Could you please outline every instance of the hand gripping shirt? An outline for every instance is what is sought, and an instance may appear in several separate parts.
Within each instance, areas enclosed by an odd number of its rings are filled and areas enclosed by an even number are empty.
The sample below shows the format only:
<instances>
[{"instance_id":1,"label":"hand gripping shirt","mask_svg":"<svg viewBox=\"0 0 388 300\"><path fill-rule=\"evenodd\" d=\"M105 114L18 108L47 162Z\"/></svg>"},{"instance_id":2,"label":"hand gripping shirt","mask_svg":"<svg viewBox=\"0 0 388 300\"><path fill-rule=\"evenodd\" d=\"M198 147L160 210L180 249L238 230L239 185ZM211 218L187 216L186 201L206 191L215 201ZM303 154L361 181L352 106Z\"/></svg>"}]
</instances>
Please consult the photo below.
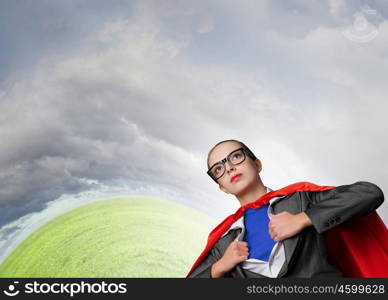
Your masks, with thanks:
<instances>
[{"instance_id":1,"label":"hand gripping shirt","mask_svg":"<svg viewBox=\"0 0 388 300\"><path fill-rule=\"evenodd\" d=\"M242 262L241 264L244 269L272 278L276 278L280 271L285 261L284 247L283 242L275 242L270 238L268 230L268 224L272 214L272 205L284 197L277 197L271 199L268 205L263 206L254 212L248 209L236 222L232 224L229 230L222 235L226 235L231 230L241 228L242 230L236 239L239 240L244 240L248 242L249 255L248 259ZM267 193L273 191L266 187ZM260 226L260 229L254 228L254 226ZM260 244L262 240L264 242Z\"/></svg>"}]
</instances>

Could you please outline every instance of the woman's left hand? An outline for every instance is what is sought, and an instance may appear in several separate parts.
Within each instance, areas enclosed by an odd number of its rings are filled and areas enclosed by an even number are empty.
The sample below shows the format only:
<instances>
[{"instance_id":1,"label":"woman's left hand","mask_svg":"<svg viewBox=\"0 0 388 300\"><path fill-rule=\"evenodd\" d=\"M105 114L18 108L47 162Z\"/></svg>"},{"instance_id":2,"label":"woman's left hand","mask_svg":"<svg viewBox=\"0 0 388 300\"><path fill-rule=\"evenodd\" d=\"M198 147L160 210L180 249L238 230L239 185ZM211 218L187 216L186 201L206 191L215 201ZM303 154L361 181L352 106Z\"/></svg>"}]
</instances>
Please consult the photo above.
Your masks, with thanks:
<instances>
[{"instance_id":1,"label":"woman's left hand","mask_svg":"<svg viewBox=\"0 0 388 300\"><path fill-rule=\"evenodd\" d=\"M285 211L275 215L272 215L271 219L269 223L269 233L272 239L278 242L293 236L299 233L303 229L308 226L312 226L312 223L308 216L303 212L298 214L292 214Z\"/></svg>"}]
</instances>

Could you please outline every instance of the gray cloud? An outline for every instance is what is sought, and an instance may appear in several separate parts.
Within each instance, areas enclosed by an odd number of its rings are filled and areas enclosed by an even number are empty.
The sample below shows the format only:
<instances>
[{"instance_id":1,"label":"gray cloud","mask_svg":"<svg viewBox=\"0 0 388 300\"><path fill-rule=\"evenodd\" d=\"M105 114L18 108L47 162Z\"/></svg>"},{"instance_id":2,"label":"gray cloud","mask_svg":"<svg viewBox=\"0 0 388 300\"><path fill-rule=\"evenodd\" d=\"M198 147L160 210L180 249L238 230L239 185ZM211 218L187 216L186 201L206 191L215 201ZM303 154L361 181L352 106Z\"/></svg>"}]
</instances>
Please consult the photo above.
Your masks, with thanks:
<instances>
[{"instance_id":1,"label":"gray cloud","mask_svg":"<svg viewBox=\"0 0 388 300\"><path fill-rule=\"evenodd\" d=\"M90 1L80 0L61 2L54 2L47 0L36 1L32 0L22 0L20 1L2 1L0 15L0 44L1 48L0 63L0 80L6 80L7 77L18 78L30 72L34 68L41 58L48 55L55 56L59 59L76 52L84 37L95 31L96 27L117 15L130 16L133 1L107 1L100 0Z\"/></svg>"},{"instance_id":2,"label":"gray cloud","mask_svg":"<svg viewBox=\"0 0 388 300\"><path fill-rule=\"evenodd\" d=\"M352 14L360 8L347 2L344 8L320 4L313 6L306 1L290 2L248 2L237 7L233 1L205 5L201 3L142 1L131 6L131 13L119 14L117 8L107 12L101 22L87 25L88 35L77 36L77 46L70 51L66 48L60 54L43 56L28 74L5 82L0 93L0 138L3 142L0 151L0 227L26 215L46 209L47 203L65 194L71 195L101 188L119 186L134 192L161 194L178 202L197 208L219 218L237 207L236 200L221 193L205 174L207 150L220 139L236 138L246 141L263 160L263 181L273 189L296 181L305 180L327 185L347 184L359 180L371 180L387 191L386 170L380 166L387 165L387 143L382 137L388 128L383 116L387 106L383 98L387 91L384 81L386 70L386 35L388 28L384 16L385 6L375 7L381 14L378 24L379 37L367 44L361 45L346 39L341 33L346 26L351 26ZM4 231L4 236L12 236L20 223L16 223ZM386 221L388 213L385 207L379 210ZM76 25L85 11L81 10L74 20Z\"/></svg>"}]
</instances>

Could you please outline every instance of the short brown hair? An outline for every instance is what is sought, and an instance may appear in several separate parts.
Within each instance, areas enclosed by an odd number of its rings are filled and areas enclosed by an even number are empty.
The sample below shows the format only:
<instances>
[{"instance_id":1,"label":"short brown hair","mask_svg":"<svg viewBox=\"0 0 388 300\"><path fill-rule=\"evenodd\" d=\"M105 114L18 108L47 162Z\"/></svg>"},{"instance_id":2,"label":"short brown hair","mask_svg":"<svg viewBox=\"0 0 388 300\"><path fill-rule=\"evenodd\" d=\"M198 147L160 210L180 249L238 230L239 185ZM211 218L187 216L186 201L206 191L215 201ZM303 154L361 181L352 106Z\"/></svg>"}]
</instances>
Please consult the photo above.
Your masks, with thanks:
<instances>
[{"instance_id":1,"label":"short brown hair","mask_svg":"<svg viewBox=\"0 0 388 300\"><path fill-rule=\"evenodd\" d=\"M209 159L211 154L216 147L221 144L227 142L235 142L241 145L247 152L250 157L254 160L256 159L256 157L252 151L242 142L234 139L230 139L228 140L224 140L219 142L211 148L211 149L208 154L207 159L207 164L208 170L210 166L209 163Z\"/></svg>"}]
</instances>

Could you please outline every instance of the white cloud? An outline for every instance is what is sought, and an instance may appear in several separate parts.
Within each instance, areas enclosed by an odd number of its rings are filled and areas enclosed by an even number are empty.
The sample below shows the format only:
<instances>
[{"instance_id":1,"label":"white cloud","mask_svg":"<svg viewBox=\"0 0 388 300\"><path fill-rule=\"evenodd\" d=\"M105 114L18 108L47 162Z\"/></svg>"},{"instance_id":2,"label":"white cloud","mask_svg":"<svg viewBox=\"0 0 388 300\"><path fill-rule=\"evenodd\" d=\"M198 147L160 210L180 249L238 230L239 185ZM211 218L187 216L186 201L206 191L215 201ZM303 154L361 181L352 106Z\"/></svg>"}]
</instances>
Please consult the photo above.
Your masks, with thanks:
<instances>
[{"instance_id":1,"label":"white cloud","mask_svg":"<svg viewBox=\"0 0 388 300\"><path fill-rule=\"evenodd\" d=\"M371 180L387 190L385 179L388 174L381 166L387 163L387 142L382 138L387 130L384 113L387 109L385 77L387 68L386 47L388 26L386 21L378 23L379 36L369 43L359 44L346 39L342 34L343 27L321 24L309 15L299 20L303 29L296 35L289 35L284 25L291 19L275 18L277 5L257 4L237 5L231 33L222 27L236 3L228 2L218 16L213 8L205 13L197 6L181 2L175 9L170 1L155 7L148 2L137 6L132 17L115 17L81 42L82 46L71 54L44 59L36 70L1 93L0 110L0 139L5 142L0 151L1 203L14 208L2 216L12 220L29 213L45 209L48 202L65 194L74 194L106 187L142 193L151 192L200 209L219 218L237 208L237 200L222 193L205 173L207 152L218 140L236 138L247 143L263 161L263 182L273 189L297 181L310 181L325 185L339 185L361 180ZM218 54L195 53L203 44L194 37L199 33L226 41L230 37L246 43L236 49L250 55L233 60L224 44L217 45ZM343 9L332 2L328 12L338 16ZM53 217L55 211L47 209L44 213ZM306 1L303 8L314 14ZM43 214L36 213L28 217L42 218ZM380 209L386 220L388 211ZM61 211L66 199L56 211Z\"/></svg>"},{"instance_id":2,"label":"white cloud","mask_svg":"<svg viewBox=\"0 0 388 300\"><path fill-rule=\"evenodd\" d=\"M203 18L202 19L196 30L196 32L200 33L201 34L205 34L210 32L214 30L215 26L215 24L214 19L208 16L207 16Z\"/></svg>"},{"instance_id":3,"label":"white cloud","mask_svg":"<svg viewBox=\"0 0 388 300\"><path fill-rule=\"evenodd\" d=\"M337 17L341 16L341 15L346 8L346 4L345 0L329 0L329 10L330 12L333 16Z\"/></svg>"}]
</instances>

